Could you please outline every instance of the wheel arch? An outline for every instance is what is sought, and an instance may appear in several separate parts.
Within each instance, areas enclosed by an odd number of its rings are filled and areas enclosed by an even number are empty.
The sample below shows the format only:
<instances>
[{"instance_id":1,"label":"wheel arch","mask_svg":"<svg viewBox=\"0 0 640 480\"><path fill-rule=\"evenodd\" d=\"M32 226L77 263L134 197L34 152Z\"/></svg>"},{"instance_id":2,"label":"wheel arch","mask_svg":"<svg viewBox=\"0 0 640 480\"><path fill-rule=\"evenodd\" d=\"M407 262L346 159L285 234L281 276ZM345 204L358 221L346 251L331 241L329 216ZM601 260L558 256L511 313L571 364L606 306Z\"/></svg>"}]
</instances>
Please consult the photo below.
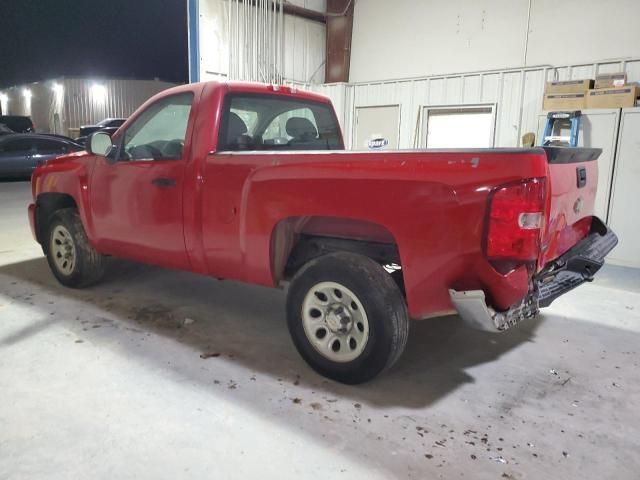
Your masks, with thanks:
<instances>
[{"instance_id":1,"label":"wheel arch","mask_svg":"<svg viewBox=\"0 0 640 480\"><path fill-rule=\"evenodd\" d=\"M44 241L46 234L46 228L52 215L58 210L66 208L74 208L78 209L78 204L73 196L67 193L48 192L38 194L36 201L36 214L35 218L36 232L36 237L39 243L44 246L47 243Z\"/></svg>"},{"instance_id":2,"label":"wheel arch","mask_svg":"<svg viewBox=\"0 0 640 480\"><path fill-rule=\"evenodd\" d=\"M391 231L383 225L365 220L343 217L315 216L293 216L281 220L273 227L270 244L270 259L274 285L290 278L307 262L322 255L340 251L362 254L382 264L401 264L399 247L395 237Z\"/></svg>"}]
</instances>

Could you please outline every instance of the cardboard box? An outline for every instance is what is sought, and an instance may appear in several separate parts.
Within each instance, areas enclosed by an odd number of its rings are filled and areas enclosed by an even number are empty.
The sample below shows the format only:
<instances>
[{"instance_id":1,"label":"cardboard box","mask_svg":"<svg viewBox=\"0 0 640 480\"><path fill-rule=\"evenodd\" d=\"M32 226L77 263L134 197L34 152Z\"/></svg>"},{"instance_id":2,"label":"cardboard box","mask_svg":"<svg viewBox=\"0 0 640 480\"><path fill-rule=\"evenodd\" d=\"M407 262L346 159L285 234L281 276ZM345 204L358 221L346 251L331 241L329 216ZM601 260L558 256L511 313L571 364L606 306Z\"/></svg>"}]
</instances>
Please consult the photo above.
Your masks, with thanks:
<instances>
[{"instance_id":1,"label":"cardboard box","mask_svg":"<svg viewBox=\"0 0 640 480\"><path fill-rule=\"evenodd\" d=\"M597 89L618 87L622 87L626 85L627 81L627 74L624 72L614 73L600 74L596 76L595 84L594 88Z\"/></svg>"},{"instance_id":2,"label":"cardboard box","mask_svg":"<svg viewBox=\"0 0 640 480\"><path fill-rule=\"evenodd\" d=\"M565 110L569 111L585 109L586 92L581 92L579 93L548 93L544 95L543 104L543 110L550 111L560 111Z\"/></svg>"},{"instance_id":3,"label":"cardboard box","mask_svg":"<svg viewBox=\"0 0 640 480\"><path fill-rule=\"evenodd\" d=\"M640 91L636 85L628 85L627 86L621 87L598 89L591 90L587 93L586 102L586 108L618 108L633 107L636 103L636 99L640 93Z\"/></svg>"},{"instance_id":4,"label":"cardboard box","mask_svg":"<svg viewBox=\"0 0 640 480\"><path fill-rule=\"evenodd\" d=\"M586 79L582 80L555 81L546 83L545 94L568 93L582 93L593 88L595 82L591 79Z\"/></svg>"}]
</instances>

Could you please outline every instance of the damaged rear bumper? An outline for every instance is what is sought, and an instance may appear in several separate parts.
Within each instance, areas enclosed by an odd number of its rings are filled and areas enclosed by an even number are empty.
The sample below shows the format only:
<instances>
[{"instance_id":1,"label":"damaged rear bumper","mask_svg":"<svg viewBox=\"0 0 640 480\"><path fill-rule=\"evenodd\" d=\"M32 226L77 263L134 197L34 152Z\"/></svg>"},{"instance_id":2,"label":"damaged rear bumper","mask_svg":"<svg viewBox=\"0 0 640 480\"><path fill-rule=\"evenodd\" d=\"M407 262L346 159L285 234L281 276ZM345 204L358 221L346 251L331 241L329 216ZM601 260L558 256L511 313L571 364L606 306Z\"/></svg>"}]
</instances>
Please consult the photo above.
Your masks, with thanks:
<instances>
[{"instance_id":1,"label":"damaged rear bumper","mask_svg":"<svg viewBox=\"0 0 640 480\"><path fill-rule=\"evenodd\" d=\"M538 313L540 308L549 306L555 299L585 282L592 281L594 276L604 263L604 258L618 243L617 235L598 219L594 217L590 234L564 254L550 263L538 274L533 278L529 293L519 304L512 306L508 311L497 312L487 305L484 292L480 290L458 291L451 289L449 291L451 300L461 318L472 327L487 331L498 332L504 331L522 320L533 317Z\"/></svg>"}]
</instances>

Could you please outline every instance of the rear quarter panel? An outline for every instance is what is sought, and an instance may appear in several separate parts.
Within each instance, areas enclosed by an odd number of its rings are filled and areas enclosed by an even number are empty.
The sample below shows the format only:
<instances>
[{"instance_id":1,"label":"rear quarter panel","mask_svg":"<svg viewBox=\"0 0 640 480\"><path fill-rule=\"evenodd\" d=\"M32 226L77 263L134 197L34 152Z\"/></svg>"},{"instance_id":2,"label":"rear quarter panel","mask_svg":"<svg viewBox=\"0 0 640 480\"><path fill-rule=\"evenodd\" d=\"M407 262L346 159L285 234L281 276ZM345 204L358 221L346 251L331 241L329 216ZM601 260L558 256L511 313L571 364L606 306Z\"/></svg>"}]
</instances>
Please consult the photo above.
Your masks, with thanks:
<instances>
[{"instance_id":1,"label":"rear quarter panel","mask_svg":"<svg viewBox=\"0 0 640 480\"><path fill-rule=\"evenodd\" d=\"M497 304L510 302L519 295L526 293L527 281L520 272L517 281L505 280L490 267L481 250L487 195L494 186L527 177L546 176L546 161L543 151L490 151L364 153L360 152L307 153L295 152L216 154L207 159L203 214L203 240L211 274L272 286L278 279L272 263L272 235L278 223L293 217L322 216L362 220L380 225L390 232L399 248L410 313L416 319L452 310L447 288L493 284L488 293Z\"/></svg>"}]
</instances>

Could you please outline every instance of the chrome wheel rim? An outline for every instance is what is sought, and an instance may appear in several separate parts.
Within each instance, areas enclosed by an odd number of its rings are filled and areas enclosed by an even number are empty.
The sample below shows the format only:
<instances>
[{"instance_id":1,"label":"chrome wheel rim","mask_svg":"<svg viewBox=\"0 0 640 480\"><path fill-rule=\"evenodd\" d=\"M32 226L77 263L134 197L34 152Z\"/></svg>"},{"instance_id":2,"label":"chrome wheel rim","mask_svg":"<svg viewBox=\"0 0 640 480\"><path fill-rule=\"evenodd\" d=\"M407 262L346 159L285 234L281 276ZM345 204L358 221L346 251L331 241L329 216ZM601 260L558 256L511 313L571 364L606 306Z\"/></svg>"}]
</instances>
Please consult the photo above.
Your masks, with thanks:
<instances>
[{"instance_id":1,"label":"chrome wheel rim","mask_svg":"<svg viewBox=\"0 0 640 480\"><path fill-rule=\"evenodd\" d=\"M72 274L76 261L76 251L74 242L70 233L63 225L57 225L53 230L51 237L50 248L51 254L55 265L59 272L67 276Z\"/></svg>"},{"instance_id":2,"label":"chrome wheel rim","mask_svg":"<svg viewBox=\"0 0 640 480\"><path fill-rule=\"evenodd\" d=\"M302 307L302 319L304 331L307 338L316 351L329 360L342 363L352 361L362 354L366 346L369 335L369 325L366 312L360 300L351 290L336 282L321 282L312 287L305 296Z\"/></svg>"}]
</instances>

